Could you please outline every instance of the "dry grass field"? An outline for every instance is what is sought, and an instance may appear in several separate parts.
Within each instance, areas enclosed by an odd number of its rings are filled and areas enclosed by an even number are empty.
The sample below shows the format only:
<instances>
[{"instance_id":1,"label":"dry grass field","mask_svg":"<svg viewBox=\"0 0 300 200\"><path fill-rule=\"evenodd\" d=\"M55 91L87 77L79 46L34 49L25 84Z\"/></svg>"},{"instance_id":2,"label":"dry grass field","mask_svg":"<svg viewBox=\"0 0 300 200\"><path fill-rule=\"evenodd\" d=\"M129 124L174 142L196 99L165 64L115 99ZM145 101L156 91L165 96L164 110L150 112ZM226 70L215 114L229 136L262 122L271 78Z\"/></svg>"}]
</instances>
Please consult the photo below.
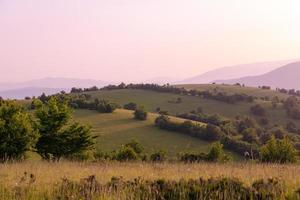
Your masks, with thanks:
<instances>
[{"instance_id":1,"label":"dry grass field","mask_svg":"<svg viewBox=\"0 0 300 200\"><path fill-rule=\"evenodd\" d=\"M53 163L38 161L34 162L26 162L20 163L0 164L0 199L10 198L5 197L7 191L18 191L15 189L24 186L28 188L25 184L30 184L30 194L27 199L40 199L41 194L49 194L53 193L53 188L65 178L74 181L78 181L91 175L95 175L97 180L103 184L111 180L112 177L122 177L126 180L132 180L138 177L147 180L151 180L164 179L169 180L192 179L205 178L203 179L224 177L229 178L237 178L246 185L250 185L255 181L261 179L276 178L283 182L288 191L294 191L300 187L300 165L294 165L259 164L245 163L234 163L228 164L206 163L193 164L173 163L157 163L159 164L138 162L134 163L120 163L116 162L104 163L87 163L67 162ZM33 176L33 180L25 180L29 177L31 173ZM27 176L24 179L24 172Z\"/></svg>"}]
</instances>

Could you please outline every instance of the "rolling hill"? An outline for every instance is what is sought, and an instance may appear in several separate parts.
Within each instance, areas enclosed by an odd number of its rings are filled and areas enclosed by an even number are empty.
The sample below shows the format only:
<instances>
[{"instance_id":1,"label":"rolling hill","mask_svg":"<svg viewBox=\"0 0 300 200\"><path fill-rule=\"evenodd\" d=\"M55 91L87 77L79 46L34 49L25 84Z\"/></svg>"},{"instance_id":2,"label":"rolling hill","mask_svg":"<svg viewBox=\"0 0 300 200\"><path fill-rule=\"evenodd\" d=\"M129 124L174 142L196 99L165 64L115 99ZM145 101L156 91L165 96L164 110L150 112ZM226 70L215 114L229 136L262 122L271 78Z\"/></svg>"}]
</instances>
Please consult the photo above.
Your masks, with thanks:
<instances>
[{"instance_id":1,"label":"rolling hill","mask_svg":"<svg viewBox=\"0 0 300 200\"><path fill-rule=\"evenodd\" d=\"M255 86L255 87L264 85L269 86L273 88L277 88L296 89L300 90L300 81L299 77L300 71L300 62L296 62L294 63L288 64L276 69L262 75L256 76L251 76L239 78L238 79L224 80L217 81L215 82L222 83L230 83L228 84L239 83L244 84L248 86Z\"/></svg>"},{"instance_id":2,"label":"rolling hill","mask_svg":"<svg viewBox=\"0 0 300 200\"><path fill-rule=\"evenodd\" d=\"M177 84L193 84L210 83L215 81L216 80L221 80L234 79L246 76L253 76L260 75L287 64L290 63L297 61L295 60L287 60L283 61L263 62L255 63L238 65L219 68L207 72L187 79L177 82Z\"/></svg>"},{"instance_id":3,"label":"rolling hill","mask_svg":"<svg viewBox=\"0 0 300 200\"><path fill-rule=\"evenodd\" d=\"M276 109L272 109L271 101L265 101L258 99L251 103L246 102L242 102L231 104L211 99L202 98L196 96L180 95L169 93L158 92L146 90L134 89L120 89L118 90L105 90L90 92L86 92L94 98L105 99L123 105L129 102L134 102L145 107L149 112L156 112L157 107L164 111L168 111L169 114L175 116L179 113L189 112L198 108L200 106L205 114L219 114L229 119L233 119L237 116L250 116L258 120L261 118L255 116L250 114L250 107L257 103L261 104L268 111L266 116L270 121L270 125L274 125L277 124L285 127L288 122L292 121L300 128L300 121L291 119L287 117L286 112L281 103ZM235 86L213 85L181 85L180 87L194 88L195 89L202 90L209 87L218 87L225 91L233 91L236 93L248 93L254 96L260 97L269 96L270 99L274 96L280 96L282 99L288 96L271 90L264 90L257 88L251 88ZM172 102L179 97L183 100L180 104Z\"/></svg>"},{"instance_id":4,"label":"rolling hill","mask_svg":"<svg viewBox=\"0 0 300 200\"><path fill-rule=\"evenodd\" d=\"M146 121L140 121L133 119L132 111L118 109L113 113L105 114L87 110L76 110L74 114L74 119L92 126L92 133L98 136L96 144L97 149L104 152L108 152L119 149L123 145L134 139L140 142L145 148L145 153L152 153L158 150L165 150L168 156L174 158L181 152L207 152L210 146L209 142L204 141L188 136L179 133L162 130L154 126L154 120L159 115L150 113ZM183 121L183 119L175 118L173 116L172 120L176 120ZM235 154L228 152L236 158L239 157Z\"/></svg>"}]
</instances>

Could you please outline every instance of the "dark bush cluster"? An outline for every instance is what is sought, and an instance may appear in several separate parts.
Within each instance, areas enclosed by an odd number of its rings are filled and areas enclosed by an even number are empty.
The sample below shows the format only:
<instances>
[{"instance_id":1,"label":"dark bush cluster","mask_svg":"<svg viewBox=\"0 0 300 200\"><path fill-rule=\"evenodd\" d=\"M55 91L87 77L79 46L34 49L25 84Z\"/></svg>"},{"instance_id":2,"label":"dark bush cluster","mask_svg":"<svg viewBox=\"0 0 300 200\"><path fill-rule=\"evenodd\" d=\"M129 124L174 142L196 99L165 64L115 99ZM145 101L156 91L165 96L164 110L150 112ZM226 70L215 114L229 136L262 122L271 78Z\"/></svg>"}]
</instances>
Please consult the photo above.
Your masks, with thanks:
<instances>
[{"instance_id":1,"label":"dark bush cluster","mask_svg":"<svg viewBox=\"0 0 300 200\"><path fill-rule=\"evenodd\" d=\"M224 134L220 128L212 124L204 125L197 124L190 121L186 121L181 123L176 122L172 122L169 117L164 115L160 115L155 121L156 126L162 129L163 129L180 132L194 137L197 137L204 140L212 141L216 141L221 139Z\"/></svg>"},{"instance_id":2,"label":"dark bush cluster","mask_svg":"<svg viewBox=\"0 0 300 200\"><path fill-rule=\"evenodd\" d=\"M250 108L250 112L254 115L258 116L262 116L261 117L266 115L266 111L264 107L259 104L257 104L255 105Z\"/></svg>"},{"instance_id":3,"label":"dark bush cluster","mask_svg":"<svg viewBox=\"0 0 300 200\"><path fill-rule=\"evenodd\" d=\"M137 104L132 102L128 103L123 106L124 109L131 110L136 110L137 108Z\"/></svg>"},{"instance_id":4,"label":"dark bush cluster","mask_svg":"<svg viewBox=\"0 0 300 200\"><path fill-rule=\"evenodd\" d=\"M281 92L279 93L287 94L295 96L299 96L300 98L300 90L291 89L277 88L276 87L276 91Z\"/></svg>"},{"instance_id":5,"label":"dark bush cluster","mask_svg":"<svg viewBox=\"0 0 300 200\"><path fill-rule=\"evenodd\" d=\"M90 95L86 94L79 94L81 95L71 97L69 100L69 105L74 108L77 109L84 109L95 110L101 113L112 113L115 109L120 108L120 105L117 104L109 101L107 100L101 99L95 98L97 99L92 100Z\"/></svg>"},{"instance_id":6,"label":"dark bush cluster","mask_svg":"<svg viewBox=\"0 0 300 200\"><path fill-rule=\"evenodd\" d=\"M146 180L139 178L132 180L125 180L121 177L114 177L107 183L102 184L96 180L96 177L92 175L78 182L72 181L65 178L56 188L55 192L56 196L55 199L97 199L105 196L114 199L128 199L151 200L197 200L208 199L213 200L226 199L231 200L235 199L244 200L271 200L275 199L282 200L286 199L287 194L286 189L283 183L276 179L261 180L255 181L252 185L248 186L245 185L237 179L224 178L220 178L202 179L204 178L177 181L160 179L156 180Z\"/></svg>"},{"instance_id":7,"label":"dark bush cluster","mask_svg":"<svg viewBox=\"0 0 300 200\"><path fill-rule=\"evenodd\" d=\"M148 113L147 112L144 107L140 107L136 109L133 114L134 114L134 118L138 120L145 121L143 120L147 120Z\"/></svg>"},{"instance_id":8,"label":"dark bush cluster","mask_svg":"<svg viewBox=\"0 0 300 200\"><path fill-rule=\"evenodd\" d=\"M181 154L179 160L186 163L191 163L207 161L208 162L225 162L231 160L230 156L226 155L223 150L223 146L221 143L217 142L212 144L211 148L208 153L200 152L202 153L185 153Z\"/></svg>"},{"instance_id":9,"label":"dark bush cluster","mask_svg":"<svg viewBox=\"0 0 300 200\"><path fill-rule=\"evenodd\" d=\"M284 101L284 107L286 110L288 116L294 119L295 119L299 120L300 118L300 103L296 97L293 96L288 98Z\"/></svg>"}]
</instances>

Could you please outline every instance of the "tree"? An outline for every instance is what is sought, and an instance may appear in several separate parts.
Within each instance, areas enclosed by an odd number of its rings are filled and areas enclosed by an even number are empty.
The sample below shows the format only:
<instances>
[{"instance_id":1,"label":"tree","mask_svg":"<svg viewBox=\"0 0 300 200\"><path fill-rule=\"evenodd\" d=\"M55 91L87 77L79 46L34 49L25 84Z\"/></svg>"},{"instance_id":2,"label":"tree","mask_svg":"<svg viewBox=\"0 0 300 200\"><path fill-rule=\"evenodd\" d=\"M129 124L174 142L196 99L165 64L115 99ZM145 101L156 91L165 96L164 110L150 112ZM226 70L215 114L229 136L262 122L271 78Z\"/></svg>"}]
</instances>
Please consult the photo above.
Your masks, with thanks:
<instances>
[{"instance_id":1,"label":"tree","mask_svg":"<svg viewBox=\"0 0 300 200\"><path fill-rule=\"evenodd\" d=\"M223 145L219 142L215 142L217 143L213 143L211 148L208 154L207 155L207 160L213 162L221 161L225 161L227 159L225 155L224 154L223 149Z\"/></svg>"},{"instance_id":2,"label":"tree","mask_svg":"<svg viewBox=\"0 0 300 200\"><path fill-rule=\"evenodd\" d=\"M158 151L150 155L150 160L153 162L163 162L166 158L166 153L164 151L160 150L161 151Z\"/></svg>"},{"instance_id":3,"label":"tree","mask_svg":"<svg viewBox=\"0 0 300 200\"><path fill-rule=\"evenodd\" d=\"M147 113L144 108L145 107L139 107L139 108L135 110L134 114L134 118L140 120L144 121L145 120L147 119Z\"/></svg>"},{"instance_id":4,"label":"tree","mask_svg":"<svg viewBox=\"0 0 300 200\"><path fill-rule=\"evenodd\" d=\"M36 142L38 136L37 131L33 128L31 119L29 114L25 113L22 107L21 107L14 102L8 101L0 101L0 158L2 161L7 160L17 159L22 159L26 151L32 150Z\"/></svg>"},{"instance_id":5,"label":"tree","mask_svg":"<svg viewBox=\"0 0 300 200\"><path fill-rule=\"evenodd\" d=\"M125 147L129 147L133 149L137 154L139 154L143 153L144 149L144 148L140 143L135 140L132 140L132 141L126 144L125 143Z\"/></svg>"},{"instance_id":6,"label":"tree","mask_svg":"<svg viewBox=\"0 0 300 200\"><path fill-rule=\"evenodd\" d=\"M68 106L66 102L61 102L56 99L56 97L51 97L48 102L44 103L40 101L36 102L36 109L35 113L37 120L37 126L40 133L40 137L36 145L37 151L42 157L43 159L50 160L59 160L63 157L68 157L89 150L93 149L94 145L94 138L91 134L91 128L80 124L76 122L74 123L70 122L71 118L71 114L72 110Z\"/></svg>"},{"instance_id":7,"label":"tree","mask_svg":"<svg viewBox=\"0 0 300 200\"><path fill-rule=\"evenodd\" d=\"M106 100L101 100L95 99L96 110L97 108L98 112L103 113L110 113L114 112L114 110L118 108L119 106L120 108L120 106L114 103L112 103Z\"/></svg>"},{"instance_id":8,"label":"tree","mask_svg":"<svg viewBox=\"0 0 300 200\"><path fill-rule=\"evenodd\" d=\"M242 133L243 137L242 140L250 143L258 143L258 138L257 134L256 129L252 128L247 128L249 129L245 129Z\"/></svg>"},{"instance_id":9,"label":"tree","mask_svg":"<svg viewBox=\"0 0 300 200\"><path fill-rule=\"evenodd\" d=\"M137 104L132 102L128 103L123 106L124 109L131 110L136 110L137 108Z\"/></svg>"},{"instance_id":10,"label":"tree","mask_svg":"<svg viewBox=\"0 0 300 200\"><path fill-rule=\"evenodd\" d=\"M116 160L121 161L130 161L137 160L138 158L138 156L136 152L135 152L133 148L124 146L125 147L123 147L118 151L116 156Z\"/></svg>"},{"instance_id":11,"label":"tree","mask_svg":"<svg viewBox=\"0 0 300 200\"><path fill-rule=\"evenodd\" d=\"M283 163L292 163L296 161L297 159L297 151L287 137L281 140L276 139L272 136L270 140L267 143L267 144L262 147L260 151L261 159L262 162Z\"/></svg>"},{"instance_id":12,"label":"tree","mask_svg":"<svg viewBox=\"0 0 300 200\"><path fill-rule=\"evenodd\" d=\"M265 116L266 114L266 110L259 104L257 104L253 106L250 108L251 113L254 115L261 116Z\"/></svg>"}]
</instances>

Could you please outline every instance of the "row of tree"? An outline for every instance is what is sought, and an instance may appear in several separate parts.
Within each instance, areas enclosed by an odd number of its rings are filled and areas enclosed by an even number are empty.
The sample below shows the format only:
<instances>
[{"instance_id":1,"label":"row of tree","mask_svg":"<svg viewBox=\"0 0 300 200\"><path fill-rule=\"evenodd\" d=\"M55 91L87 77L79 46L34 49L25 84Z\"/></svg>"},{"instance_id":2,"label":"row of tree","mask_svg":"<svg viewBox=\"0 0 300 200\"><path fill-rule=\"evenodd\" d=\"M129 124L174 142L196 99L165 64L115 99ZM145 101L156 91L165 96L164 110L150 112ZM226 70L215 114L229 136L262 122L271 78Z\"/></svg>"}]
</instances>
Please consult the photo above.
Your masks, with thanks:
<instances>
[{"instance_id":1,"label":"row of tree","mask_svg":"<svg viewBox=\"0 0 300 200\"><path fill-rule=\"evenodd\" d=\"M188 90L184 88L180 88L172 86L168 84L163 86L156 84L126 84L122 83L119 85L109 85L102 88L99 88L95 87L82 89L80 88L73 88L71 89L71 93L79 93L92 91L107 90L131 89L138 89L149 90L159 92L163 92L176 94L194 96L198 96L203 98L212 99L232 104L234 103L243 101L248 102L253 102L255 98L255 97L249 95L243 94L228 94L224 92L215 92L207 90L203 91L195 90Z\"/></svg>"}]
</instances>

